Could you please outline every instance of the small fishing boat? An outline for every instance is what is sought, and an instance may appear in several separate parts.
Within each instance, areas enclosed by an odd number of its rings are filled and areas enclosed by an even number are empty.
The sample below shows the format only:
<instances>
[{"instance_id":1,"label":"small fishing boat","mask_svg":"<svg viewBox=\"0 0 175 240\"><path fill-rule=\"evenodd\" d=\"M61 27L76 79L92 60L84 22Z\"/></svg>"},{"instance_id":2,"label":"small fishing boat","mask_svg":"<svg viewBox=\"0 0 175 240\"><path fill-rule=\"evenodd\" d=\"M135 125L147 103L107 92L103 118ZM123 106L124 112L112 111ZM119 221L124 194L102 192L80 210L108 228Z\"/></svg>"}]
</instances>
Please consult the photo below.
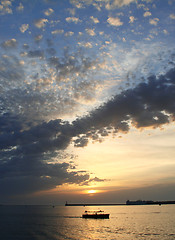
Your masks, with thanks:
<instances>
[{"instance_id":1,"label":"small fishing boat","mask_svg":"<svg viewBox=\"0 0 175 240\"><path fill-rule=\"evenodd\" d=\"M109 219L109 214L105 213L103 213L105 212L100 210L98 211L85 211L82 216L82 218L88 218L103 219Z\"/></svg>"}]
</instances>

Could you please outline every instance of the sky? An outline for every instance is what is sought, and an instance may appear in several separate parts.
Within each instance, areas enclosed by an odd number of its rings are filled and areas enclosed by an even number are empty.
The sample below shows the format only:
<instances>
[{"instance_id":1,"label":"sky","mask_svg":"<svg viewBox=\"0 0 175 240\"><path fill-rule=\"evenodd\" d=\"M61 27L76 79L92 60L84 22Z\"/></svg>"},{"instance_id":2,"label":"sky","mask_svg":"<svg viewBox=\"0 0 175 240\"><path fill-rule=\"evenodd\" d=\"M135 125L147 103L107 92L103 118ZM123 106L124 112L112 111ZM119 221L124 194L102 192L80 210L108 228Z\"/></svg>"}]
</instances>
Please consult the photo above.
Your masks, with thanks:
<instances>
[{"instance_id":1,"label":"sky","mask_svg":"<svg viewBox=\"0 0 175 240\"><path fill-rule=\"evenodd\" d=\"M175 131L174 127L175 115L175 0L27 0L0 0L0 181L0 204L63 204L67 201L74 203L123 203L127 200L175 200Z\"/></svg>"}]
</instances>

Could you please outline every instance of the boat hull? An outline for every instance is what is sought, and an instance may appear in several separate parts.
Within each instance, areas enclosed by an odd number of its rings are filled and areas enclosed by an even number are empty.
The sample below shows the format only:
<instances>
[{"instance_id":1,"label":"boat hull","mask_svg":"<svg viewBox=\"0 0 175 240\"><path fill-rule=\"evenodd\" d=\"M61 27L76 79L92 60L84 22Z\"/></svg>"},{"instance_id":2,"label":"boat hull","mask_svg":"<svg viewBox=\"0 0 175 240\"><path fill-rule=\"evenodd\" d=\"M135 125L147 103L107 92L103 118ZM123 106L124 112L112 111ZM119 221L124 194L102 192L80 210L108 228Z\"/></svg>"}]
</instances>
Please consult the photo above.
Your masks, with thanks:
<instances>
[{"instance_id":1,"label":"boat hull","mask_svg":"<svg viewBox=\"0 0 175 240\"><path fill-rule=\"evenodd\" d=\"M82 218L87 218L100 219L109 219L109 214L84 214L83 213Z\"/></svg>"}]
</instances>

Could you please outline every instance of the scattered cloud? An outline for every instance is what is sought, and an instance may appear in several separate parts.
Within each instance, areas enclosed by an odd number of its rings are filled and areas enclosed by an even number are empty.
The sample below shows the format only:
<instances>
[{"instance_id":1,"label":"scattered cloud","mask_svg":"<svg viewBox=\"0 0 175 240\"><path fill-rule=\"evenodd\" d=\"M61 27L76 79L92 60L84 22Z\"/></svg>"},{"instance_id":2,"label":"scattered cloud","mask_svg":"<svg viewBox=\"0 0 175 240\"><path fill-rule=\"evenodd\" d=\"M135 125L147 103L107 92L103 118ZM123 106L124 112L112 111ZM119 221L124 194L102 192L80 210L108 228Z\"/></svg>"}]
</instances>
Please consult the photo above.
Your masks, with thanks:
<instances>
[{"instance_id":1,"label":"scattered cloud","mask_svg":"<svg viewBox=\"0 0 175 240\"><path fill-rule=\"evenodd\" d=\"M22 3L21 2L17 8L16 7L17 11L23 11L24 9L24 7Z\"/></svg>"},{"instance_id":2,"label":"scattered cloud","mask_svg":"<svg viewBox=\"0 0 175 240\"><path fill-rule=\"evenodd\" d=\"M32 50L28 52L27 56L31 58L43 58L44 56L44 51L42 50Z\"/></svg>"},{"instance_id":3,"label":"scattered cloud","mask_svg":"<svg viewBox=\"0 0 175 240\"><path fill-rule=\"evenodd\" d=\"M134 16L130 16L129 19L130 19L129 23L132 23L136 20Z\"/></svg>"},{"instance_id":4,"label":"scattered cloud","mask_svg":"<svg viewBox=\"0 0 175 240\"><path fill-rule=\"evenodd\" d=\"M63 35L66 37L70 37L74 35L74 32L70 31L67 32Z\"/></svg>"},{"instance_id":5,"label":"scattered cloud","mask_svg":"<svg viewBox=\"0 0 175 240\"><path fill-rule=\"evenodd\" d=\"M35 20L34 24L37 28L41 28L45 27L45 26L48 21L48 19L46 19L42 18L42 19Z\"/></svg>"},{"instance_id":6,"label":"scattered cloud","mask_svg":"<svg viewBox=\"0 0 175 240\"><path fill-rule=\"evenodd\" d=\"M76 25L78 22L82 22L81 21L79 18L75 17L68 17L67 16L66 21L70 23L71 22L75 23Z\"/></svg>"},{"instance_id":7,"label":"scattered cloud","mask_svg":"<svg viewBox=\"0 0 175 240\"><path fill-rule=\"evenodd\" d=\"M86 31L90 36L95 36L96 34L94 30L95 29L91 29L87 28Z\"/></svg>"},{"instance_id":8,"label":"scattered cloud","mask_svg":"<svg viewBox=\"0 0 175 240\"><path fill-rule=\"evenodd\" d=\"M54 35L60 34L63 34L64 32L64 30L62 29L58 29L53 31L50 33Z\"/></svg>"},{"instance_id":9,"label":"scattered cloud","mask_svg":"<svg viewBox=\"0 0 175 240\"><path fill-rule=\"evenodd\" d=\"M126 38L122 37L124 38L122 38L123 42L126 42Z\"/></svg>"},{"instance_id":10,"label":"scattered cloud","mask_svg":"<svg viewBox=\"0 0 175 240\"><path fill-rule=\"evenodd\" d=\"M117 17L109 17L107 20L108 23L113 26L122 26L123 25L123 21L122 23L121 20Z\"/></svg>"},{"instance_id":11,"label":"scattered cloud","mask_svg":"<svg viewBox=\"0 0 175 240\"><path fill-rule=\"evenodd\" d=\"M35 36L34 40L36 41L34 42L39 42L43 39L43 35L39 35Z\"/></svg>"},{"instance_id":12,"label":"scattered cloud","mask_svg":"<svg viewBox=\"0 0 175 240\"><path fill-rule=\"evenodd\" d=\"M12 2L9 0L2 0L4 1L1 0L0 5L0 15L10 14L14 13L12 11Z\"/></svg>"},{"instance_id":13,"label":"scattered cloud","mask_svg":"<svg viewBox=\"0 0 175 240\"><path fill-rule=\"evenodd\" d=\"M151 25L157 26L157 25L159 21L159 19L157 18L153 18L155 19L150 19L149 22Z\"/></svg>"},{"instance_id":14,"label":"scattered cloud","mask_svg":"<svg viewBox=\"0 0 175 240\"><path fill-rule=\"evenodd\" d=\"M27 44L23 44L23 48L25 49L29 49L29 45Z\"/></svg>"},{"instance_id":15,"label":"scattered cloud","mask_svg":"<svg viewBox=\"0 0 175 240\"><path fill-rule=\"evenodd\" d=\"M17 40L13 38L13 39L8 40L3 42L1 45L4 49L9 49L18 47L17 46Z\"/></svg>"},{"instance_id":16,"label":"scattered cloud","mask_svg":"<svg viewBox=\"0 0 175 240\"><path fill-rule=\"evenodd\" d=\"M92 48L92 46L93 48L92 43L88 42L78 42L78 45L86 48Z\"/></svg>"},{"instance_id":17,"label":"scattered cloud","mask_svg":"<svg viewBox=\"0 0 175 240\"><path fill-rule=\"evenodd\" d=\"M106 3L106 8L109 10L116 8L118 8L122 7L126 5L128 5L133 2L136 2L136 0L111 0L113 1L108 1L107 5Z\"/></svg>"},{"instance_id":18,"label":"scattered cloud","mask_svg":"<svg viewBox=\"0 0 175 240\"><path fill-rule=\"evenodd\" d=\"M20 28L20 30L23 34L26 30L27 32L28 27L29 29L29 24L22 24Z\"/></svg>"},{"instance_id":19,"label":"scattered cloud","mask_svg":"<svg viewBox=\"0 0 175 240\"><path fill-rule=\"evenodd\" d=\"M102 7L104 7L108 10L112 10L118 8L122 8L120 7L126 6L130 4L135 2L136 3L138 2L135 0L106 0L108 1L104 0L99 0L101 1L95 0L96 1L88 0L84 1L80 0L71 0L70 2L77 8L86 8L84 7L92 4L98 11L101 11Z\"/></svg>"},{"instance_id":20,"label":"scattered cloud","mask_svg":"<svg viewBox=\"0 0 175 240\"><path fill-rule=\"evenodd\" d=\"M152 15L151 12L147 12L149 11L145 12L143 16L146 17L148 17Z\"/></svg>"},{"instance_id":21,"label":"scattered cloud","mask_svg":"<svg viewBox=\"0 0 175 240\"><path fill-rule=\"evenodd\" d=\"M75 7L79 9L83 8L83 3L81 1L77 0L70 0L70 3L74 5Z\"/></svg>"},{"instance_id":22,"label":"scattered cloud","mask_svg":"<svg viewBox=\"0 0 175 240\"><path fill-rule=\"evenodd\" d=\"M51 8L50 8L45 11L44 12L45 15L48 16L49 16L54 13L54 10Z\"/></svg>"},{"instance_id":23,"label":"scattered cloud","mask_svg":"<svg viewBox=\"0 0 175 240\"><path fill-rule=\"evenodd\" d=\"M164 28L163 32L166 36L168 33L169 32L165 29Z\"/></svg>"},{"instance_id":24,"label":"scattered cloud","mask_svg":"<svg viewBox=\"0 0 175 240\"><path fill-rule=\"evenodd\" d=\"M70 14L74 16L76 11L75 12L75 8L68 8L70 9L66 9L68 10Z\"/></svg>"},{"instance_id":25,"label":"scattered cloud","mask_svg":"<svg viewBox=\"0 0 175 240\"><path fill-rule=\"evenodd\" d=\"M98 18L96 18L92 16L90 18L95 24L99 23L99 22Z\"/></svg>"},{"instance_id":26,"label":"scattered cloud","mask_svg":"<svg viewBox=\"0 0 175 240\"><path fill-rule=\"evenodd\" d=\"M175 20L175 14L170 14L170 18L174 20Z\"/></svg>"}]
</instances>

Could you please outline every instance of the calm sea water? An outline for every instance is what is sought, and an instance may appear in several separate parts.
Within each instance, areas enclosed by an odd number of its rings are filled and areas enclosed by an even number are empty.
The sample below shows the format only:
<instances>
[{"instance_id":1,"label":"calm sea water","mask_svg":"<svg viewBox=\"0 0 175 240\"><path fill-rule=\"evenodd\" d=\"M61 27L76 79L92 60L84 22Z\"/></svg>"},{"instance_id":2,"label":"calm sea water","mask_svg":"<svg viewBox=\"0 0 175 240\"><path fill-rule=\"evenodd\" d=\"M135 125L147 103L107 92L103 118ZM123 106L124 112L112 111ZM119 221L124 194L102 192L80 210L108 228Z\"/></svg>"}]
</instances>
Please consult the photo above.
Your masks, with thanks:
<instances>
[{"instance_id":1,"label":"calm sea water","mask_svg":"<svg viewBox=\"0 0 175 240\"><path fill-rule=\"evenodd\" d=\"M88 239L99 240L103 239L112 240L118 239L123 240L129 239L130 240L139 239L154 240L171 240L175 239L175 205L164 205L160 206L156 205L154 206L119 206L83 207L75 207L55 206L54 208L51 206L0 206L0 239L5 240L60 240L64 239L77 240L84 240ZM110 219L84 219L80 217L85 210L98 210L100 209L110 213Z\"/></svg>"}]
</instances>

